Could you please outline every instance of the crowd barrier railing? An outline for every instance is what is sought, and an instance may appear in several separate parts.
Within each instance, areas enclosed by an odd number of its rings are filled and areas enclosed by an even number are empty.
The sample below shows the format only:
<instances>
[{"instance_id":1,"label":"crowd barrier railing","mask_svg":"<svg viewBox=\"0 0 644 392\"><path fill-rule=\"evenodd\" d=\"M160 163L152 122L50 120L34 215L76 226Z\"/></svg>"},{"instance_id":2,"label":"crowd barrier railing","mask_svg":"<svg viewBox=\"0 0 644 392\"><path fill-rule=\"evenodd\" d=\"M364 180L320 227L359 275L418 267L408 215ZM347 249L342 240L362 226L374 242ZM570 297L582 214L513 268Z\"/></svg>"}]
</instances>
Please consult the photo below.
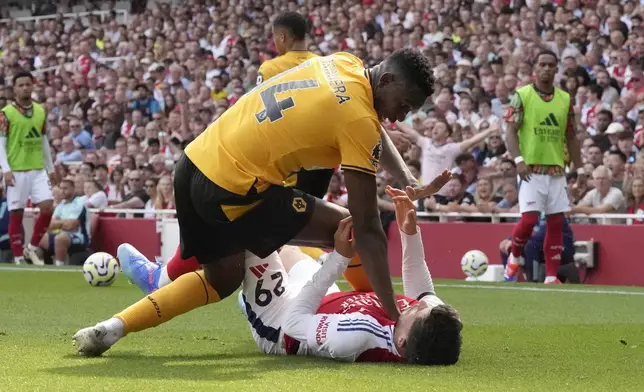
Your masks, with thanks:
<instances>
[{"instance_id":1,"label":"crowd barrier railing","mask_svg":"<svg viewBox=\"0 0 644 392\"><path fill-rule=\"evenodd\" d=\"M102 22L106 16L113 12L117 13L117 17L121 17L123 23L127 23L129 20L129 11L122 9L116 9L112 10L103 10L71 13L62 14L63 19L73 19L96 15L100 16ZM0 19L0 23L10 23L15 21L20 22L40 21L43 20L56 19L61 14L51 14L47 15L31 16Z\"/></svg>"},{"instance_id":2,"label":"crowd barrier railing","mask_svg":"<svg viewBox=\"0 0 644 392\"><path fill-rule=\"evenodd\" d=\"M436 213L422 212L416 213L420 219L438 218L441 223L449 222L451 218L486 218L490 219L490 223L501 223L503 219L517 219L521 217L521 213L476 213L454 212L440 212ZM609 214L593 214L589 215L583 214L573 214L569 216L574 220L592 220L599 224L621 224L632 225L634 221L640 220L644 220L644 215L636 214L623 214L611 213ZM176 210L172 209L164 210L121 209L114 209L109 208L105 209L89 209L93 213L99 213L124 214L126 218L132 218L137 214L144 214L157 216L160 218L172 216L176 214ZM37 209L26 209L26 211L36 213Z\"/></svg>"}]
</instances>

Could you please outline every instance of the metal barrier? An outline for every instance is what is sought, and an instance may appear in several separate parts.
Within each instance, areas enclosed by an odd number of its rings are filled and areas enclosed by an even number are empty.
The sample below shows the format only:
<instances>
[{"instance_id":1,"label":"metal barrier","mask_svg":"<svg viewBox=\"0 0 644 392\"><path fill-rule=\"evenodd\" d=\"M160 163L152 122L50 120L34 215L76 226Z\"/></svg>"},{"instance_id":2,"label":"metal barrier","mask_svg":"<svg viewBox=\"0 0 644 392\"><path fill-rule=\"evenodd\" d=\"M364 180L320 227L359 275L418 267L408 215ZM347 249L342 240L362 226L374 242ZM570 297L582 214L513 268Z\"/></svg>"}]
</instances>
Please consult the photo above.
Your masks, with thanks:
<instances>
[{"instance_id":1,"label":"metal barrier","mask_svg":"<svg viewBox=\"0 0 644 392\"><path fill-rule=\"evenodd\" d=\"M62 14L63 19L77 19L75 18L97 15L101 17L102 22L106 16L113 12L116 12L117 16L122 16L123 20L123 23L127 23L129 20L129 13L127 10L119 9L115 9L113 10L107 10L93 11L72 13L68 13ZM10 23L15 21L20 22L39 21L44 20L55 19L61 14L50 14L48 15L21 17L0 19L0 23Z\"/></svg>"},{"instance_id":2,"label":"metal barrier","mask_svg":"<svg viewBox=\"0 0 644 392\"><path fill-rule=\"evenodd\" d=\"M449 222L449 218L486 218L490 219L490 223L501 223L501 219L508 218L520 219L521 213L500 213L496 214L490 213L466 213L456 212L438 213L418 212L417 214L420 219L427 218L438 218L441 223ZM623 221L627 225L632 225L634 220L644 220L644 216L636 214L594 214L590 215L580 214L576 214L569 216L574 220L587 220L591 219L596 220L601 224L614 224L614 220ZM146 214L158 216L160 218L171 216L177 214L175 209L166 210L121 209L120 209L89 209L93 213L102 213L125 214L125 218L132 218L136 214ZM25 211L37 214L38 209L32 208Z\"/></svg>"}]
</instances>

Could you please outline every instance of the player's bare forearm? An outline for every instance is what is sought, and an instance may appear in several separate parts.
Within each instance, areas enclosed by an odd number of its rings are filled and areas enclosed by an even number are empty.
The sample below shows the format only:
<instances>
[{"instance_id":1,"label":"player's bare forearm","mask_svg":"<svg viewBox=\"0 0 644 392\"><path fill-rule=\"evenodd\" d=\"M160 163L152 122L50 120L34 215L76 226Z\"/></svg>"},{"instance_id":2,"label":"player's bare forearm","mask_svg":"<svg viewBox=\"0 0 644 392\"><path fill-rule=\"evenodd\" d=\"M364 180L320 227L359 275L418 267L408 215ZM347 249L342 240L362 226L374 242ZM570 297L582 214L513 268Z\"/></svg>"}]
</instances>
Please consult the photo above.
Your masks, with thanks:
<instances>
[{"instance_id":1,"label":"player's bare forearm","mask_svg":"<svg viewBox=\"0 0 644 392\"><path fill-rule=\"evenodd\" d=\"M383 150L380 159L381 166L395 178L397 182L399 182L404 186L412 186L417 185L417 181L413 176L407 166L402 157L389 137L386 131L381 127L380 133L381 133L382 146Z\"/></svg>"},{"instance_id":2,"label":"player's bare forearm","mask_svg":"<svg viewBox=\"0 0 644 392\"><path fill-rule=\"evenodd\" d=\"M518 133L519 129L519 125L514 122L508 122L507 126L506 143L508 149L513 158L517 158L517 157L521 156L519 145Z\"/></svg>"},{"instance_id":3,"label":"player's bare forearm","mask_svg":"<svg viewBox=\"0 0 644 392\"><path fill-rule=\"evenodd\" d=\"M377 201L377 188L374 175L348 169L345 173L345 182L348 193L348 208L353 218L356 246L361 258L365 271L374 290L382 302L387 313L393 320L397 320L399 313L390 276L387 255L387 239L381 224Z\"/></svg>"},{"instance_id":4,"label":"player's bare forearm","mask_svg":"<svg viewBox=\"0 0 644 392\"><path fill-rule=\"evenodd\" d=\"M363 222L357 225L354 219L355 238L357 250L361 257L363 267L376 294L383 304L387 313L393 320L397 320L399 312L391 279L387 255L387 238L382 227L379 218L368 222Z\"/></svg>"},{"instance_id":5,"label":"player's bare forearm","mask_svg":"<svg viewBox=\"0 0 644 392\"><path fill-rule=\"evenodd\" d=\"M569 155L571 160L574 165L575 169L579 169L583 166L580 146L579 142L576 136L576 132L572 131L567 133L567 143Z\"/></svg>"}]
</instances>

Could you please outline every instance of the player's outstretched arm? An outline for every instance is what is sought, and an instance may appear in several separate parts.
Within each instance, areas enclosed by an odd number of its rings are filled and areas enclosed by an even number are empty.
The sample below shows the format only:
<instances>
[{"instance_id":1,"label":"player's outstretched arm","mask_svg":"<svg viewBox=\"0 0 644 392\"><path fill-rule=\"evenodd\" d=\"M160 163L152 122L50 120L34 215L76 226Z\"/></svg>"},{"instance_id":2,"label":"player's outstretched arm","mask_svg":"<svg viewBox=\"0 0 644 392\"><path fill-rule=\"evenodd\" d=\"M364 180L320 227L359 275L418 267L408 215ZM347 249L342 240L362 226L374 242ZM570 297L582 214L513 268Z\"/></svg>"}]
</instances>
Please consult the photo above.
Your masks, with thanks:
<instances>
[{"instance_id":1,"label":"player's outstretched arm","mask_svg":"<svg viewBox=\"0 0 644 392\"><path fill-rule=\"evenodd\" d=\"M415 207L408 196L404 191L387 186L386 192L392 199L396 209L396 220L400 231L403 250L403 259L402 268L404 295L411 298L418 299L428 295L435 295L434 285L429 270L425 261L423 244L421 235L418 228Z\"/></svg>"},{"instance_id":2,"label":"player's outstretched arm","mask_svg":"<svg viewBox=\"0 0 644 392\"><path fill-rule=\"evenodd\" d=\"M350 260L353 255L353 251L351 242L352 218L348 217L341 221L334 237L336 248L328 257L322 266L304 286L298 295L292 299L285 316L285 320L282 326L284 333L295 339L306 342L307 338L310 334L311 329L315 330L317 322L316 312L328 290L342 274L347 267Z\"/></svg>"},{"instance_id":3,"label":"player's outstretched arm","mask_svg":"<svg viewBox=\"0 0 644 392\"><path fill-rule=\"evenodd\" d=\"M345 170L345 182L348 193L348 208L353 218L356 246L357 250L361 257L365 271L376 294L380 299L387 314L392 320L397 320L400 314L391 280L387 254L387 239L381 223L377 202L377 190L375 176L354 170Z\"/></svg>"}]
</instances>

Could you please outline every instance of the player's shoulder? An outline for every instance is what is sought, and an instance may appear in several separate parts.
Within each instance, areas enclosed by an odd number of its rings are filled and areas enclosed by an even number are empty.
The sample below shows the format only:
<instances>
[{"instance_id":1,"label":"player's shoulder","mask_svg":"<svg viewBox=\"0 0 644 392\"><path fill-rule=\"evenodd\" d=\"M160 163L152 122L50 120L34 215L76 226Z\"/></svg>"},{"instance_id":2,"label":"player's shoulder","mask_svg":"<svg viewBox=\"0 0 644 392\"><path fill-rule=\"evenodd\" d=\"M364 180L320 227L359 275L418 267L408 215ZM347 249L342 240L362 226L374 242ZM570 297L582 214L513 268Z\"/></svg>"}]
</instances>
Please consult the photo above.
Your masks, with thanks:
<instances>
[{"instance_id":1,"label":"player's shoulder","mask_svg":"<svg viewBox=\"0 0 644 392\"><path fill-rule=\"evenodd\" d=\"M565 98L568 99L570 99L570 95L568 92L561 88L555 86L555 94Z\"/></svg>"},{"instance_id":2,"label":"player's shoulder","mask_svg":"<svg viewBox=\"0 0 644 392\"><path fill-rule=\"evenodd\" d=\"M350 53L346 52L338 52L329 56L339 63L345 65L359 67L364 69L364 62L358 57Z\"/></svg>"}]
</instances>

